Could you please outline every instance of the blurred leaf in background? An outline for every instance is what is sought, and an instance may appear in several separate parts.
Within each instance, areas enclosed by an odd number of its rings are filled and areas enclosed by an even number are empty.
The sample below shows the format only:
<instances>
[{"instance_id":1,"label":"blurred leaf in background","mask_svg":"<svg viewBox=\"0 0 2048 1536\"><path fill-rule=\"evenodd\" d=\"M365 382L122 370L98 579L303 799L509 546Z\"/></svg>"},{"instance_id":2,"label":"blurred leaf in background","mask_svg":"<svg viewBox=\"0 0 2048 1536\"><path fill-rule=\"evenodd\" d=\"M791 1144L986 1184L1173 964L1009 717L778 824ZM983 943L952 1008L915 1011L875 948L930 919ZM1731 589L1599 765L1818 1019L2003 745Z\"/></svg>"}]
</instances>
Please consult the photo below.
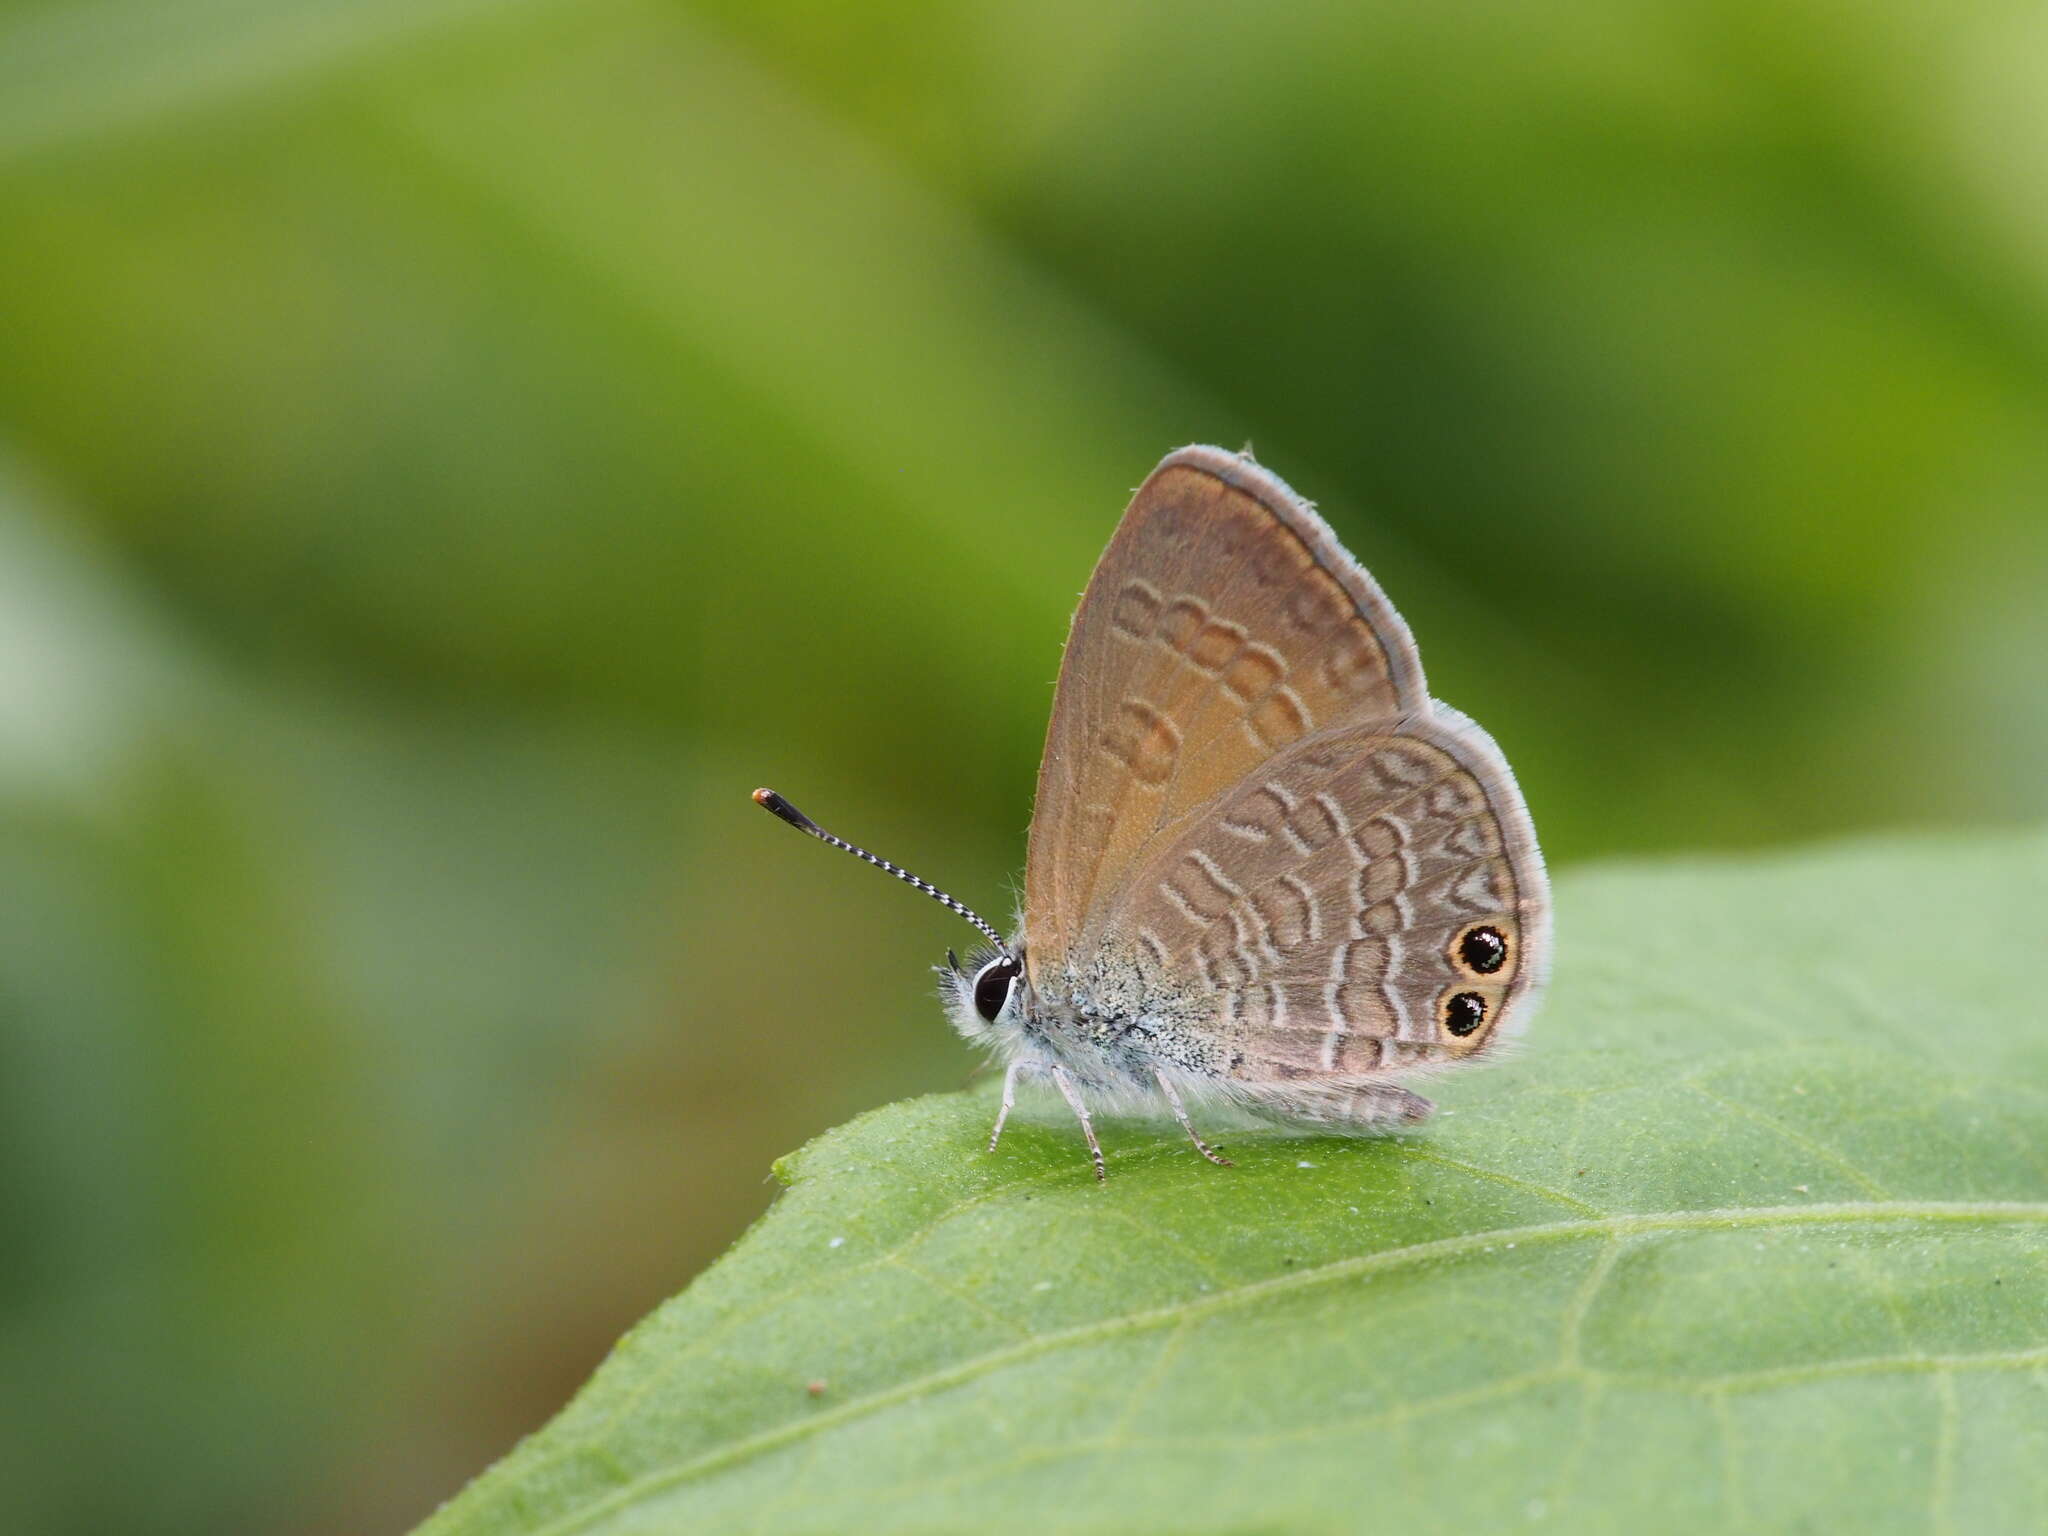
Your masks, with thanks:
<instances>
[{"instance_id":1,"label":"blurred leaf in background","mask_svg":"<svg viewBox=\"0 0 2048 1536\"><path fill-rule=\"evenodd\" d=\"M1487 722L1518 766L1551 855L1776 842L1875 824L2013 820L2047 808L2048 231L2037 192L2048 156L2047 25L2037 8L1705 0L1675 7L771 4L627 0L13 0L0 10L0 1476L31 1530L400 1529L562 1401L623 1327L705 1264L766 1201L769 1158L858 1109L965 1076L926 993L951 922L770 827L741 797L761 781L989 909L1007 905L1064 621L1131 485L1181 441L1249 442L1330 516L1417 628L1436 692Z\"/></svg>"}]
</instances>

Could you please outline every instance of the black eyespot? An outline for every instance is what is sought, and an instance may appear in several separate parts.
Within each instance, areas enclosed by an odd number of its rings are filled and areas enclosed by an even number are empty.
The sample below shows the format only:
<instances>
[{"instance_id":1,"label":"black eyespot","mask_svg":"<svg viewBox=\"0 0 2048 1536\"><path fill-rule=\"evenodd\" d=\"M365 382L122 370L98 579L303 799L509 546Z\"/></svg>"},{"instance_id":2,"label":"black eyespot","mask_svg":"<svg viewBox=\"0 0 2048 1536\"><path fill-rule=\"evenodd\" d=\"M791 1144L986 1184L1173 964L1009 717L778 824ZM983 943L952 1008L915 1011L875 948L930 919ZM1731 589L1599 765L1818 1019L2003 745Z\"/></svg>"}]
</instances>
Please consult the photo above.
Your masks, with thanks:
<instances>
[{"instance_id":1,"label":"black eyespot","mask_svg":"<svg viewBox=\"0 0 2048 1536\"><path fill-rule=\"evenodd\" d=\"M976 1011L985 1021L993 1023L999 1015L1021 971L1021 964L1014 958L1003 957L990 962L977 973L973 983L973 998Z\"/></svg>"},{"instance_id":2,"label":"black eyespot","mask_svg":"<svg viewBox=\"0 0 2048 1536\"><path fill-rule=\"evenodd\" d=\"M1479 926L1466 931L1460 940L1458 954L1464 965L1475 973L1490 975L1499 971L1506 962L1508 951L1508 940L1498 929L1491 926Z\"/></svg>"},{"instance_id":3,"label":"black eyespot","mask_svg":"<svg viewBox=\"0 0 2048 1536\"><path fill-rule=\"evenodd\" d=\"M1454 1036L1465 1037L1476 1031L1485 1020L1487 1012L1487 1002L1479 993L1463 992L1451 996L1444 1005L1444 1025Z\"/></svg>"}]
</instances>

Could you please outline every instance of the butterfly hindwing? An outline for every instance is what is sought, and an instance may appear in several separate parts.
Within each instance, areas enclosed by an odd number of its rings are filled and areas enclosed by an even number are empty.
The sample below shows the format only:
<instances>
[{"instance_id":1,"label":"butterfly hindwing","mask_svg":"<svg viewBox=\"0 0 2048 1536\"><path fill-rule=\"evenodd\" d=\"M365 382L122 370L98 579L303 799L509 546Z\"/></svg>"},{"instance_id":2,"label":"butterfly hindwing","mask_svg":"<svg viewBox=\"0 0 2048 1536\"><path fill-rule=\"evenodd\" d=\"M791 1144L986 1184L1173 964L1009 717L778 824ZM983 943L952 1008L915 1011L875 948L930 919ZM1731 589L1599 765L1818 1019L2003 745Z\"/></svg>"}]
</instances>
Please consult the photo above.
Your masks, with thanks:
<instances>
[{"instance_id":1,"label":"butterfly hindwing","mask_svg":"<svg viewBox=\"0 0 2048 1536\"><path fill-rule=\"evenodd\" d=\"M1446 712L1391 728L1361 726L1321 733L1276 756L1145 857L1102 922L1105 933L1134 935L1154 966L1158 991L1211 997L1236 1082L1259 1086L1397 1074L1475 1057L1500 1040L1541 978L1549 936L1542 866L1519 798L1492 742L1464 717Z\"/></svg>"}]
</instances>

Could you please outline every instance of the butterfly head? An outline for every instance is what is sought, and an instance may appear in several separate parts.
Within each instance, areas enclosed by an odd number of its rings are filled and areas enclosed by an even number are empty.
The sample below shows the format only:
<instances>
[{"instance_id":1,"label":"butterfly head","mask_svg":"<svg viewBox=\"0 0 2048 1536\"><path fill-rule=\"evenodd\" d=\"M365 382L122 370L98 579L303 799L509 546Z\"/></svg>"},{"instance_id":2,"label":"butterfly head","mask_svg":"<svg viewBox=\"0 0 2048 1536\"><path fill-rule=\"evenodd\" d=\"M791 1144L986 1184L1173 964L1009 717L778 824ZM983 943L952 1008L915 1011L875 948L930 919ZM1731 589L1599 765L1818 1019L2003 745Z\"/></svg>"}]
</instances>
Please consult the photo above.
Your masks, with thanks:
<instances>
[{"instance_id":1,"label":"butterfly head","mask_svg":"<svg viewBox=\"0 0 2048 1536\"><path fill-rule=\"evenodd\" d=\"M991 944L978 949L963 962L949 950L946 965L938 968L943 1002L957 1029L970 1040L987 1042L1020 1029L1026 1010L1028 987L1021 948L999 948Z\"/></svg>"}]
</instances>

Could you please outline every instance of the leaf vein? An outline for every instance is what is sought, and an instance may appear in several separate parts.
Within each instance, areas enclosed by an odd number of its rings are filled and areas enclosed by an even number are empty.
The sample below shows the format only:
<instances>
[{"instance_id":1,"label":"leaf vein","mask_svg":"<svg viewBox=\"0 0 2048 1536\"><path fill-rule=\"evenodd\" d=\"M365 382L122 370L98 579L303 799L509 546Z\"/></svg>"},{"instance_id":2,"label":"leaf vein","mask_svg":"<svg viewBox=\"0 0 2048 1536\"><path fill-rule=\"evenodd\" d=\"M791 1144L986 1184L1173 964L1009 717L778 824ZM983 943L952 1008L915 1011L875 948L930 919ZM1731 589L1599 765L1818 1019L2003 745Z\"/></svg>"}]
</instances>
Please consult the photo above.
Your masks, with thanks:
<instances>
[{"instance_id":1,"label":"leaf vein","mask_svg":"<svg viewBox=\"0 0 2048 1536\"><path fill-rule=\"evenodd\" d=\"M1867 1175L1841 1154L1793 1128L1737 1100L1730 1100L1712 1092L1689 1077L1681 1080L1682 1087L1696 1096L1728 1112L1739 1116L1775 1134L1788 1143L1828 1163L1846 1176L1867 1195L1880 1200L1891 1199L1891 1193Z\"/></svg>"},{"instance_id":2,"label":"leaf vein","mask_svg":"<svg viewBox=\"0 0 2048 1536\"><path fill-rule=\"evenodd\" d=\"M1403 1142L1393 1142L1393 1150L1407 1160L1431 1163L1524 1192L1577 1211L1585 1216L1600 1216L1609 1214L1598 1207L1559 1190L1476 1164L1446 1156L1427 1148Z\"/></svg>"}]
</instances>

